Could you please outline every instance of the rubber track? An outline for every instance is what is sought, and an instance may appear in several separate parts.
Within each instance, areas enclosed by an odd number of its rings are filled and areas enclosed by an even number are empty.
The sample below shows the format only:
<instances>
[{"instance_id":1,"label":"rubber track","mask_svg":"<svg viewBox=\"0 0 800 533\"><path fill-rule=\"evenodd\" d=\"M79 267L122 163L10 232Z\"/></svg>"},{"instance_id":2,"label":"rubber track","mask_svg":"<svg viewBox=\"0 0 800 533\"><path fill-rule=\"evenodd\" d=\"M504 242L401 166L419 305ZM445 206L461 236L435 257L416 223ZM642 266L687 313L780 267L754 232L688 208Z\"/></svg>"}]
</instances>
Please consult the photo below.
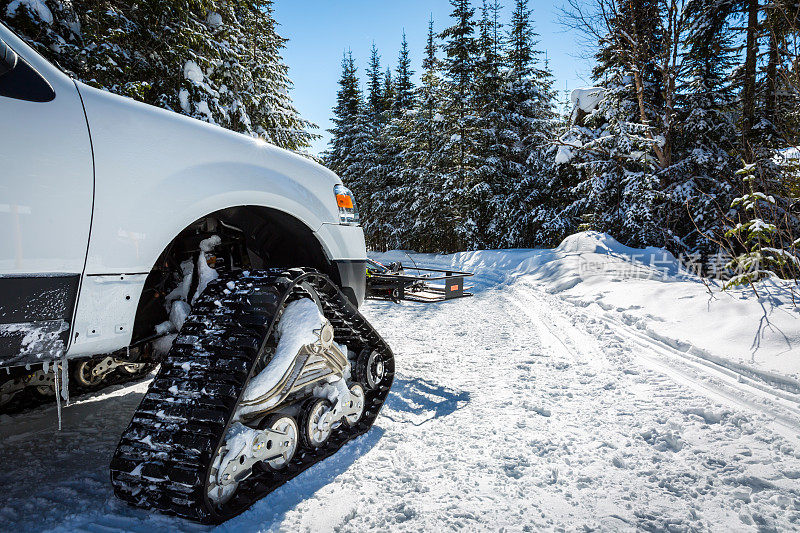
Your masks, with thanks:
<instances>
[{"instance_id":1,"label":"rubber track","mask_svg":"<svg viewBox=\"0 0 800 533\"><path fill-rule=\"evenodd\" d=\"M133 505L206 523L219 523L239 514L270 492L336 451L348 441L366 432L374 422L388 394L394 375L394 356L387 344L367 321L327 277L309 269L255 271L247 276L227 275L211 283L197 302L121 439L111 463L111 478L116 496ZM386 378L377 390L367 391L364 417L354 428L344 425L335 431L325 447L316 450L300 449L291 463L277 473L254 469L253 475L241 482L233 498L221 508L215 508L207 499L207 483L211 462L220 446L247 383L255 373L258 360L263 353L270 355L268 341L286 303L307 295L309 286L318 295L324 314L334 327L336 341L357 354L366 349L379 351L385 359L387 370Z\"/></svg>"}]
</instances>

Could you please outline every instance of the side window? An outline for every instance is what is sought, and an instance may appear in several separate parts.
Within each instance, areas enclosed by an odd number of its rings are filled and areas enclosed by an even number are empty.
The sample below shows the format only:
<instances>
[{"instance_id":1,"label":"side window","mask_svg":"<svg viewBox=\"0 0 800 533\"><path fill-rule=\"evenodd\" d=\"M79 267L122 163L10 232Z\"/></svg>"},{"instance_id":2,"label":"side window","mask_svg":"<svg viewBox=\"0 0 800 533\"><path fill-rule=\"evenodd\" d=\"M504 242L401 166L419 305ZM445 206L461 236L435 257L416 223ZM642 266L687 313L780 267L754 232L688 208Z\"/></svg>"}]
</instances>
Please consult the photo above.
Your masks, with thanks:
<instances>
[{"instance_id":1,"label":"side window","mask_svg":"<svg viewBox=\"0 0 800 533\"><path fill-rule=\"evenodd\" d=\"M49 102L55 98L55 93L49 83L33 68L13 51L4 41L0 38L0 97L5 97L33 102Z\"/></svg>"}]
</instances>

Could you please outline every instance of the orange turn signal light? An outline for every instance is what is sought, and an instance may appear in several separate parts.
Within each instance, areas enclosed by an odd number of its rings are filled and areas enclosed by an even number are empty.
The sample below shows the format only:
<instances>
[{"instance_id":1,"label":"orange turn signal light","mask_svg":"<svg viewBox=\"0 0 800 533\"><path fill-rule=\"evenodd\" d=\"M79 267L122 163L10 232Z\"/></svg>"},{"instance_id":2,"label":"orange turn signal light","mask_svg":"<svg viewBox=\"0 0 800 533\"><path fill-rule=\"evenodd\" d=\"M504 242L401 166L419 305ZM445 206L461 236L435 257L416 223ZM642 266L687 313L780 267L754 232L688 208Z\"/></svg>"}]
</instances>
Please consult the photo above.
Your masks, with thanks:
<instances>
[{"instance_id":1,"label":"orange turn signal light","mask_svg":"<svg viewBox=\"0 0 800 533\"><path fill-rule=\"evenodd\" d=\"M337 203L338 207L348 209L353 209L353 200L351 196L342 194L336 194Z\"/></svg>"},{"instance_id":2,"label":"orange turn signal light","mask_svg":"<svg viewBox=\"0 0 800 533\"><path fill-rule=\"evenodd\" d=\"M353 194L353 193L342 184L337 184L334 188L334 195L335 195L341 224L352 225L359 225L360 219Z\"/></svg>"}]
</instances>

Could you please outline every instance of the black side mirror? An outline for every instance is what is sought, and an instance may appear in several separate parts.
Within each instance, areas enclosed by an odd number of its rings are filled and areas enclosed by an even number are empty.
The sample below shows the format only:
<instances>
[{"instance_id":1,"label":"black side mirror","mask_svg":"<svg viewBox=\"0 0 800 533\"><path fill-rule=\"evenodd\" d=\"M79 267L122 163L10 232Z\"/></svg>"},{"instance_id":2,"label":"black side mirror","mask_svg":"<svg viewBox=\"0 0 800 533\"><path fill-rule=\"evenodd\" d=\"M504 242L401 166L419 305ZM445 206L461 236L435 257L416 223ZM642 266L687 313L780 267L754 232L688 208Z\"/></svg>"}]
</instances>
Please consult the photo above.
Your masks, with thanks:
<instances>
[{"instance_id":1,"label":"black side mirror","mask_svg":"<svg viewBox=\"0 0 800 533\"><path fill-rule=\"evenodd\" d=\"M0 77L1 77L14 69L18 63L18 55L0 38Z\"/></svg>"}]
</instances>

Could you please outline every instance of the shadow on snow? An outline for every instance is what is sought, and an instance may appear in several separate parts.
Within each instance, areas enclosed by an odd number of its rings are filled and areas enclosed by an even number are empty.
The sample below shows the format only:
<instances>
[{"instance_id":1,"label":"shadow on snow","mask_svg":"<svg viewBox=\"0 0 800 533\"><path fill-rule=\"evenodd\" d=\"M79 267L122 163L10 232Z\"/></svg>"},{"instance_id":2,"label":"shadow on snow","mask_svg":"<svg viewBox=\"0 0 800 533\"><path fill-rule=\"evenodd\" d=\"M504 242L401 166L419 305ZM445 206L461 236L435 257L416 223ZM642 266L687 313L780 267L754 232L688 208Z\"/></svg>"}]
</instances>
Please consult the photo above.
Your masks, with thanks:
<instances>
[{"instance_id":1,"label":"shadow on snow","mask_svg":"<svg viewBox=\"0 0 800 533\"><path fill-rule=\"evenodd\" d=\"M431 420L446 416L465 406L470 400L470 392L453 390L423 379L412 379L396 378L393 385L392 390L385 403L383 415L396 422L401 422L393 418L391 414L386 412L386 408L393 412L412 414L422 414L427 415L422 421L402 420L413 425L419 426Z\"/></svg>"}]
</instances>

